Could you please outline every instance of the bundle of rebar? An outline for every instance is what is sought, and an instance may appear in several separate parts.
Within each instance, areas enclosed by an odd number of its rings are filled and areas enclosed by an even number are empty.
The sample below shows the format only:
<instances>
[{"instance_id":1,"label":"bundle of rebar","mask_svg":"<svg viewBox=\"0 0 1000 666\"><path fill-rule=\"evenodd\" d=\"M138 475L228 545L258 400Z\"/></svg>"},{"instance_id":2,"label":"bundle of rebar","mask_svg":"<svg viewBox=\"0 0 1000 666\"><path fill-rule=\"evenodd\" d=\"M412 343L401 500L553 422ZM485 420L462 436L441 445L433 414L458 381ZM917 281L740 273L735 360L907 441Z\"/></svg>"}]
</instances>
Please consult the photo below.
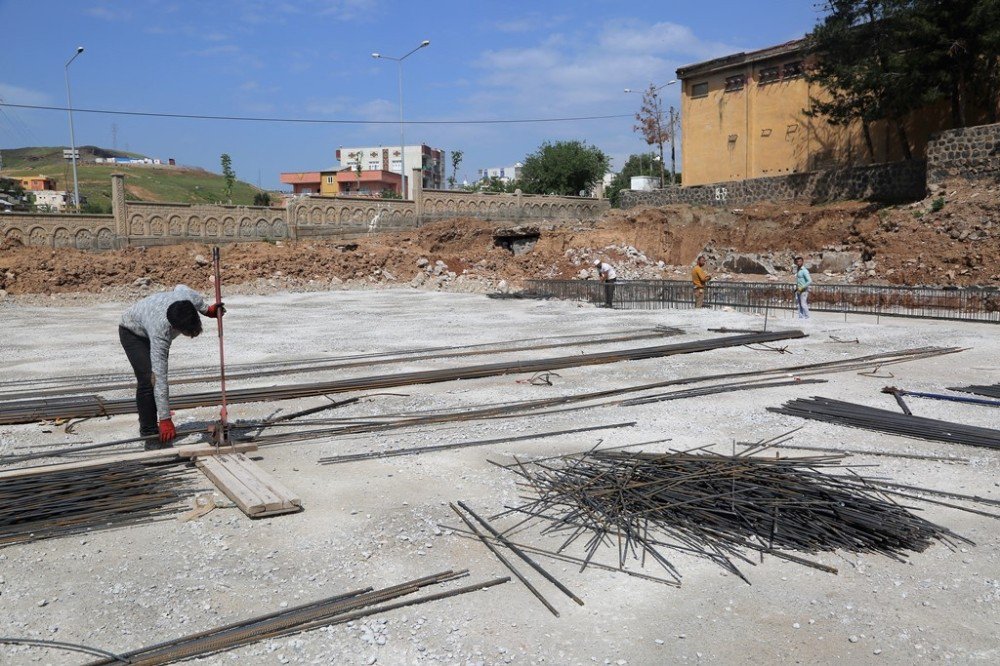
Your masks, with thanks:
<instances>
[{"instance_id":1,"label":"bundle of rebar","mask_svg":"<svg viewBox=\"0 0 1000 666\"><path fill-rule=\"evenodd\" d=\"M566 535L556 553L581 542L586 553L581 571L603 546L617 548L620 567L629 559L657 561L678 583L681 574L665 553L667 549L708 558L746 580L735 562L754 563L746 554L748 549L828 570L825 566L788 552L816 553L841 549L853 552L881 553L900 560L909 551L921 552L937 540L962 540L955 534L913 514L887 499L860 476L832 476L823 469L841 467L842 456L787 458L693 452L655 454L601 451L574 456L504 466L520 476L529 494L527 501L504 512L527 515L524 523L544 523L543 533Z\"/></svg>"},{"instance_id":2,"label":"bundle of rebar","mask_svg":"<svg viewBox=\"0 0 1000 666\"><path fill-rule=\"evenodd\" d=\"M193 471L183 463L175 460L153 464L122 462L99 466L48 471L43 467L25 471L22 476L8 476L0 480L0 547L20 543L92 530L146 522L174 513L181 509L183 500L191 494L185 477Z\"/></svg>"},{"instance_id":3,"label":"bundle of rebar","mask_svg":"<svg viewBox=\"0 0 1000 666\"><path fill-rule=\"evenodd\" d=\"M672 327L656 327L608 333L521 339L461 346L421 348L335 357L331 356L279 361L233 364L229 366L228 379L252 379L273 376L306 374L327 371L335 372L355 368L397 364L408 362L535 351L565 347L586 347L669 337L681 334L682 330ZM35 379L0 381L0 399L7 401L47 398L64 398L86 394L132 388L135 384L132 373L100 373ZM203 368L171 369L170 385L214 383L220 379L218 373L206 373Z\"/></svg>"},{"instance_id":4,"label":"bundle of rebar","mask_svg":"<svg viewBox=\"0 0 1000 666\"><path fill-rule=\"evenodd\" d=\"M952 390L1000 399L1000 384L996 384L992 385L974 385L962 387L955 387L949 389Z\"/></svg>"},{"instance_id":5,"label":"bundle of rebar","mask_svg":"<svg viewBox=\"0 0 1000 666\"><path fill-rule=\"evenodd\" d=\"M989 448L1000 449L1000 430L909 415L898 412L817 396L811 398L790 400L780 407L767 409L773 412L857 428L926 440L937 441Z\"/></svg>"},{"instance_id":6,"label":"bundle of rebar","mask_svg":"<svg viewBox=\"0 0 1000 666\"><path fill-rule=\"evenodd\" d=\"M509 361L436 370L409 372L303 384L238 389L227 391L228 404L289 399L395 387L488 377L517 373L534 373L568 368L664 357L673 355L701 352L728 347L806 337L801 330L721 337L673 344L522 361ZM108 400L96 395L0 402L0 424L10 424L62 418L78 418L135 413L136 401L131 398ZM171 406L176 409L215 406L221 403L221 394L217 391L171 396Z\"/></svg>"},{"instance_id":7,"label":"bundle of rebar","mask_svg":"<svg viewBox=\"0 0 1000 666\"><path fill-rule=\"evenodd\" d=\"M509 581L507 577L499 578L414 598L402 599L432 585L444 584L466 576L468 571L447 571L378 590L368 587L314 602L215 628L118 655L118 659L108 658L93 662L89 666L106 666L126 660L129 664L147 666L165 664L215 653L260 641L299 633L352 620L372 614L485 589Z\"/></svg>"}]
</instances>

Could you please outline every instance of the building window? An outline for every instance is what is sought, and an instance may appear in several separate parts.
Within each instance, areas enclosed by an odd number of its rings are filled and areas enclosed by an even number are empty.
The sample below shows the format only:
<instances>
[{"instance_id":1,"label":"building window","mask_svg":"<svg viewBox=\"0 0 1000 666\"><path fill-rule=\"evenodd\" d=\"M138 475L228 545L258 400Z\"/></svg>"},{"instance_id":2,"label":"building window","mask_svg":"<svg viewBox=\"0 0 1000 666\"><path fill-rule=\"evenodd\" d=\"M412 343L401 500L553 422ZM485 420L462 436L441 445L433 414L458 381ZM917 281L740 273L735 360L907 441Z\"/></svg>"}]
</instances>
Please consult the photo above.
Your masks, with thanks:
<instances>
[{"instance_id":1,"label":"building window","mask_svg":"<svg viewBox=\"0 0 1000 666\"><path fill-rule=\"evenodd\" d=\"M374 171L381 170L381 163L376 160L371 160L368 164L368 170Z\"/></svg>"},{"instance_id":2,"label":"building window","mask_svg":"<svg viewBox=\"0 0 1000 666\"><path fill-rule=\"evenodd\" d=\"M777 81L780 79L780 71L778 66L760 69L758 81L760 85L761 85Z\"/></svg>"},{"instance_id":3,"label":"building window","mask_svg":"<svg viewBox=\"0 0 1000 666\"><path fill-rule=\"evenodd\" d=\"M788 79L798 77L803 75L803 61L796 61L794 62L786 63L783 65L782 78Z\"/></svg>"},{"instance_id":4,"label":"building window","mask_svg":"<svg viewBox=\"0 0 1000 666\"><path fill-rule=\"evenodd\" d=\"M746 80L745 75L741 74L740 75L732 76L726 78L725 87L725 92L731 92L741 90L744 88Z\"/></svg>"},{"instance_id":5,"label":"building window","mask_svg":"<svg viewBox=\"0 0 1000 666\"><path fill-rule=\"evenodd\" d=\"M708 82L700 82L692 85L691 92L691 97L704 97L708 95L709 90L709 86Z\"/></svg>"},{"instance_id":6,"label":"building window","mask_svg":"<svg viewBox=\"0 0 1000 666\"><path fill-rule=\"evenodd\" d=\"M333 184L334 182L334 176L328 175L326 178L327 185L328 184Z\"/></svg>"}]
</instances>

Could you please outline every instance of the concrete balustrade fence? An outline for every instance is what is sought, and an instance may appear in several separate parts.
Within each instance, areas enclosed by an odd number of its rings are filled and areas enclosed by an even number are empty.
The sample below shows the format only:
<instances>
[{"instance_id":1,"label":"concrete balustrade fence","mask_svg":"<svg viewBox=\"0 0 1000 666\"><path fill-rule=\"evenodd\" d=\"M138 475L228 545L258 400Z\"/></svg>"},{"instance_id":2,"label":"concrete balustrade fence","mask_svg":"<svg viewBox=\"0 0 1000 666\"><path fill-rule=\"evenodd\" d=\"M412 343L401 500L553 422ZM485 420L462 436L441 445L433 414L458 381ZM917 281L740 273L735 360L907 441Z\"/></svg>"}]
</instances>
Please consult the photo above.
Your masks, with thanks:
<instances>
[{"instance_id":1,"label":"concrete balustrade fence","mask_svg":"<svg viewBox=\"0 0 1000 666\"><path fill-rule=\"evenodd\" d=\"M609 209L608 201L589 198L510 194L491 194L415 189L414 200L311 196L293 200L285 208L147 202L125 200L125 175L115 173L112 177L112 215L41 214L13 213L0 215L0 237L26 245L56 248L70 247L86 250L105 250L130 246L151 246L190 242L218 243L327 237L348 239L369 233L413 229L428 221L460 217L469 217L502 221L523 220L580 220L597 219ZM419 184L420 172L416 168L412 179Z\"/></svg>"}]
</instances>

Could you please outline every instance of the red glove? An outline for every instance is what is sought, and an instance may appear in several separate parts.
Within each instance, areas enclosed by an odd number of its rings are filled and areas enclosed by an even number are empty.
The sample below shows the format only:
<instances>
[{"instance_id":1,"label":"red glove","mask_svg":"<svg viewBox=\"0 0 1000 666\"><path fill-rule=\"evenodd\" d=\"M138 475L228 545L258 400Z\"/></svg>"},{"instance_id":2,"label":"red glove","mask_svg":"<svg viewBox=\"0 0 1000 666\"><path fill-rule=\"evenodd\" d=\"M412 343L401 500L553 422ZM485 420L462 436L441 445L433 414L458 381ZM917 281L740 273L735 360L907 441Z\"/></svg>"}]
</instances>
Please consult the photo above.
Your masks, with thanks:
<instances>
[{"instance_id":1,"label":"red glove","mask_svg":"<svg viewBox=\"0 0 1000 666\"><path fill-rule=\"evenodd\" d=\"M160 441L165 443L173 440L176 436L175 426L170 418L159 421L159 429Z\"/></svg>"},{"instance_id":2,"label":"red glove","mask_svg":"<svg viewBox=\"0 0 1000 666\"><path fill-rule=\"evenodd\" d=\"M217 318L224 315L227 312L223 303L216 303L207 307L206 316L210 318Z\"/></svg>"}]
</instances>

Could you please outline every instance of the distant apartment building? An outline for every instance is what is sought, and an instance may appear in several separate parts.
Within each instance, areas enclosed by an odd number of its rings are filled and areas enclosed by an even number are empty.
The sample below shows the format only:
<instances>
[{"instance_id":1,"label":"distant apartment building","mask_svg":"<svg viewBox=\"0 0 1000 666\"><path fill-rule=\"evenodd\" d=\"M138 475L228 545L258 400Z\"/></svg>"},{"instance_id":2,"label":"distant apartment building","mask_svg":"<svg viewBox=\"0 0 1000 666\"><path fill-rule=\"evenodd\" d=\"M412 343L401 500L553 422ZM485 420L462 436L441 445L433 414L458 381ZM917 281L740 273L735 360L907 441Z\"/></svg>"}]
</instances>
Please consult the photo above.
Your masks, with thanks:
<instances>
[{"instance_id":1,"label":"distant apartment building","mask_svg":"<svg viewBox=\"0 0 1000 666\"><path fill-rule=\"evenodd\" d=\"M36 176L20 177L19 182L24 190L35 191L52 190L56 190L56 179L42 175Z\"/></svg>"},{"instance_id":2,"label":"distant apartment building","mask_svg":"<svg viewBox=\"0 0 1000 666\"><path fill-rule=\"evenodd\" d=\"M406 182L406 198L412 198L413 186L409 177L413 169L420 168L422 173L422 188L427 189L443 189L445 182L445 151L422 144L404 147L405 154L401 152L399 146L341 147L336 150L336 157L343 168L356 169L356 165L360 162L362 171L387 171L399 174L404 167L403 160L405 156Z\"/></svg>"},{"instance_id":3,"label":"distant apartment building","mask_svg":"<svg viewBox=\"0 0 1000 666\"><path fill-rule=\"evenodd\" d=\"M512 166L480 169L478 171L481 181L489 181L495 178L506 184L520 179L523 165L519 162Z\"/></svg>"}]
</instances>

